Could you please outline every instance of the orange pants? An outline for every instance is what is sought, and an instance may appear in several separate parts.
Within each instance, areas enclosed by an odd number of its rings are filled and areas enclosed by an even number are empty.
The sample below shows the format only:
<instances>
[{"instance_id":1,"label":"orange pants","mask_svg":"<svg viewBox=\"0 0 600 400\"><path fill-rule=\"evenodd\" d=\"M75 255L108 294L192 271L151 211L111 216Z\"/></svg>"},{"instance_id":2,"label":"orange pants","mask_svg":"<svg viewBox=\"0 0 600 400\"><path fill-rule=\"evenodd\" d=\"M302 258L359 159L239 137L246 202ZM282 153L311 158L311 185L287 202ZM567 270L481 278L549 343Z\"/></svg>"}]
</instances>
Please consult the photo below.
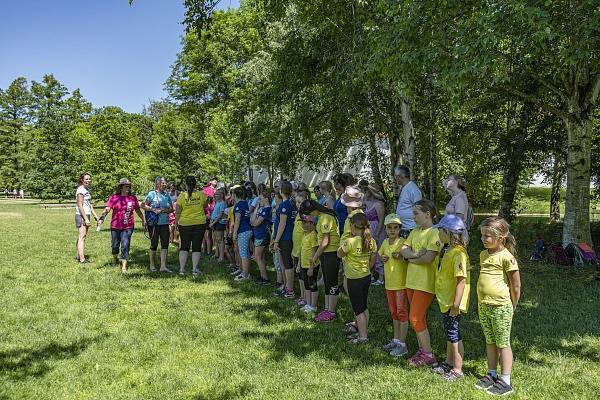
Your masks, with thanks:
<instances>
[{"instance_id":1,"label":"orange pants","mask_svg":"<svg viewBox=\"0 0 600 400\"><path fill-rule=\"evenodd\" d=\"M427 328L427 311L433 300L434 294L418 290L406 289L407 296L410 307L409 320L415 332L418 333L425 331Z\"/></svg>"},{"instance_id":2,"label":"orange pants","mask_svg":"<svg viewBox=\"0 0 600 400\"><path fill-rule=\"evenodd\" d=\"M407 308L407 299L406 288L401 290L386 290L386 295L389 309L392 319L397 321L404 322L408 321Z\"/></svg>"}]
</instances>

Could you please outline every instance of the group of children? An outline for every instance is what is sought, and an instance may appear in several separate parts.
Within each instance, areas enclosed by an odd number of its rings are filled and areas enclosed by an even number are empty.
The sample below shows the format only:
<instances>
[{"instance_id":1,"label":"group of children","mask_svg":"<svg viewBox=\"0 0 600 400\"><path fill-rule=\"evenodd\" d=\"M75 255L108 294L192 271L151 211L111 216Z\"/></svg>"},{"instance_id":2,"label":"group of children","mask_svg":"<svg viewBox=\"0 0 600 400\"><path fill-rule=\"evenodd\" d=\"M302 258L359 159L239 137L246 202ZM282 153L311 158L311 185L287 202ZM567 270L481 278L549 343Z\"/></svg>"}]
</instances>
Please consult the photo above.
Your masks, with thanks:
<instances>
[{"instance_id":1,"label":"group of children","mask_svg":"<svg viewBox=\"0 0 600 400\"><path fill-rule=\"evenodd\" d=\"M429 366L449 382L465 377L462 369L464 350L460 332L461 315L469 311L470 285L470 263L467 250L468 234L463 220L457 215L447 214L438 221L437 210L433 202L424 199L414 203L413 212L416 227L404 238L400 217L395 214L386 215L384 222L386 237L378 248L367 218L360 205L360 188L350 185L338 199L347 209L347 219L339 222L337 213L322 202L314 200L305 185L284 181L276 185L273 195L264 187L257 190L250 185L239 185L232 188L232 205L216 205L209 225L223 224L225 248L221 251L217 240L217 253L220 259L229 253L235 281L249 281L251 260L255 259L260 271L259 284L270 284L266 268L267 254L272 253L277 276L275 295L295 300L304 312L313 314L316 321L325 322L335 320L337 300L342 288L349 297L355 320L345 325L348 344L368 343L369 310L367 304L373 269L378 256L383 263L386 295L393 326L393 338L382 347L393 356L405 356L408 352L406 341L410 323L418 341L418 349L408 360L409 366ZM480 272L477 284L478 312L486 343L488 371L474 386L494 395L511 394L512 351L510 345L512 317L520 296L520 279L515 250L515 241L505 220L494 217L483 221L479 227L484 248L480 255ZM432 351L426 313L435 298L438 302L447 341L446 360L438 362ZM317 314L319 287L324 286L324 309ZM298 278L301 296L296 297L293 287ZM216 201L225 203L225 192ZM499 360L502 368L501 373L496 372ZM340 267L344 277L339 277Z\"/></svg>"}]
</instances>

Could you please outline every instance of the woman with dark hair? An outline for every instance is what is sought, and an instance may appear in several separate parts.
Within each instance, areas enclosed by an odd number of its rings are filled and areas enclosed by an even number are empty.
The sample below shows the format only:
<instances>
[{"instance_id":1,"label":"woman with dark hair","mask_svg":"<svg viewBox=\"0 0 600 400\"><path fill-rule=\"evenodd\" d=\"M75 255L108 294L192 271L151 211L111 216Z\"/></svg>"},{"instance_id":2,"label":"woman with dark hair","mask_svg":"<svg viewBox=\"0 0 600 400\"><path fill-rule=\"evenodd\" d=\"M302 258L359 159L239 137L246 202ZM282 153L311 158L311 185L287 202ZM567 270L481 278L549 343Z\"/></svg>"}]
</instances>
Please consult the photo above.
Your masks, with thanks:
<instances>
[{"instance_id":1,"label":"woman with dark hair","mask_svg":"<svg viewBox=\"0 0 600 400\"><path fill-rule=\"evenodd\" d=\"M235 278L235 281L244 281L250 279L249 269L250 267L250 243L253 231L250 221L250 216L249 205L247 199L247 190L243 187L239 186L232 191L236 202L234 209L234 217L233 238L234 246L237 246L238 251L241 262L241 269Z\"/></svg>"},{"instance_id":2,"label":"woman with dark hair","mask_svg":"<svg viewBox=\"0 0 600 400\"><path fill-rule=\"evenodd\" d=\"M198 276L200 272L199 265L202 243L205 233L207 224L205 212L204 210L208 201L207 196L201 191L196 191L197 181L194 176L187 176L185 180L187 191L179 196L177 202L175 221L175 225L179 232L180 238L179 263L180 265L179 275L184 275L189 253L191 246L192 258L192 272L194 276Z\"/></svg>"},{"instance_id":3,"label":"woman with dark hair","mask_svg":"<svg viewBox=\"0 0 600 400\"><path fill-rule=\"evenodd\" d=\"M89 263L90 261L85 258L84 249L84 245L87 233L90 225L90 216L92 215L97 222L98 217L91 204L91 195L89 189L92 179L90 173L82 173L79 175L78 186L76 193L76 197L77 205L75 211L75 217L76 227L78 230L78 237L76 246L77 252L77 258L81 264Z\"/></svg>"},{"instance_id":4,"label":"woman with dark hair","mask_svg":"<svg viewBox=\"0 0 600 400\"><path fill-rule=\"evenodd\" d=\"M355 184L355 179L351 174L347 173L342 173L334 176L334 187L337 195L337 199L334 205L334 210L337 216L339 223L339 232L341 236L344 230L344 225L348 216L348 212L346 207L341 201L341 196L345 191L347 187Z\"/></svg>"},{"instance_id":5,"label":"woman with dark hair","mask_svg":"<svg viewBox=\"0 0 600 400\"><path fill-rule=\"evenodd\" d=\"M339 273L340 260L337 255L337 250L340 243L340 236L337 216L335 212L313 200L307 199L302 202L300 206L300 213L304 215L311 215L319 218L316 226L318 247L311 260L310 265L316 265L318 260L320 261L325 287L325 309L315 317L315 321L324 322L333 321L336 317L337 296L339 295L339 283L338 279Z\"/></svg>"},{"instance_id":6,"label":"woman with dark hair","mask_svg":"<svg viewBox=\"0 0 600 400\"><path fill-rule=\"evenodd\" d=\"M119 246L121 250L121 269L123 273L128 273L129 252L132 234L134 229L134 219L133 210L137 213L145 226L145 219L136 196L132 195L131 190L131 182L126 178L119 179L117 190L110 198L107 202L105 208L98 221L98 227L103 222L108 213L112 211L111 224L111 246L113 258L113 265L117 267L119 259Z\"/></svg>"},{"instance_id":7,"label":"woman with dark hair","mask_svg":"<svg viewBox=\"0 0 600 400\"><path fill-rule=\"evenodd\" d=\"M166 190L167 184L164 177L158 176L155 180L155 189L148 193L142 205L146 212L146 222L151 241L149 256L150 268L150 272L156 272L155 261L156 252L159 240L161 245L160 260L160 272L171 272L166 265L170 235L169 226L169 215L173 210L173 206L170 198Z\"/></svg>"}]
</instances>

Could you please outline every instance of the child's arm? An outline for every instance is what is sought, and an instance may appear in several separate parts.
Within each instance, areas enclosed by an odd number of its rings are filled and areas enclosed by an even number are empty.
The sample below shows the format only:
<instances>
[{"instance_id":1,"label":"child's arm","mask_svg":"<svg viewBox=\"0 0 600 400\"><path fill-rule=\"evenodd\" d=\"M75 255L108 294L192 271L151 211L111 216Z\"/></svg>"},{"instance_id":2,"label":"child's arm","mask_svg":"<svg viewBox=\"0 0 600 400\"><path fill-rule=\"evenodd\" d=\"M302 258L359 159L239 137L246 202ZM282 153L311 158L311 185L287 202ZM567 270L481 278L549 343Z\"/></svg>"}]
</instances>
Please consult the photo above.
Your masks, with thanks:
<instances>
[{"instance_id":1,"label":"child's arm","mask_svg":"<svg viewBox=\"0 0 600 400\"><path fill-rule=\"evenodd\" d=\"M337 254L338 258L342 258L346 256L347 254L343 249L342 247L339 247L337 251Z\"/></svg>"},{"instance_id":2,"label":"child's arm","mask_svg":"<svg viewBox=\"0 0 600 400\"><path fill-rule=\"evenodd\" d=\"M404 258L409 259L415 258L418 256L417 255L412 249L412 248L406 245L403 245L400 251L400 253Z\"/></svg>"},{"instance_id":3,"label":"child's arm","mask_svg":"<svg viewBox=\"0 0 600 400\"><path fill-rule=\"evenodd\" d=\"M314 246L312 250L312 256L309 262L310 262L310 266L307 272L307 276L312 277L314 272L314 266L315 264L314 257L319 247L318 246Z\"/></svg>"},{"instance_id":4,"label":"child's arm","mask_svg":"<svg viewBox=\"0 0 600 400\"><path fill-rule=\"evenodd\" d=\"M435 259L438 254L438 252L430 250L428 250L423 254L420 252L417 254L412 253L417 257L408 257L408 261L413 264L422 265L431 264Z\"/></svg>"},{"instance_id":5,"label":"child's arm","mask_svg":"<svg viewBox=\"0 0 600 400\"><path fill-rule=\"evenodd\" d=\"M241 220L241 214L236 212L234 215L234 226L233 230L232 237L235 242L237 242L238 231Z\"/></svg>"},{"instance_id":6,"label":"child's arm","mask_svg":"<svg viewBox=\"0 0 600 400\"><path fill-rule=\"evenodd\" d=\"M376 263L377 254L378 253L374 252L371 255L369 265L370 270L372 270L374 269L375 261Z\"/></svg>"},{"instance_id":7,"label":"child's arm","mask_svg":"<svg viewBox=\"0 0 600 400\"><path fill-rule=\"evenodd\" d=\"M460 306L466 284L466 277L457 277L457 282L453 304L450 310L450 316L454 317L460 314Z\"/></svg>"},{"instance_id":8,"label":"child's arm","mask_svg":"<svg viewBox=\"0 0 600 400\"><path fill-rule=\"evenodd\" d=\"M329 244L329 240L330 238L329 233L324 233L321 242L314 253L312 259L312 265L316 264L316 260L322 255L325 249Z\"/></svg>"},{"instance_id":9,"label":"child's arm","mask_svg":"<svg viewBox=\"0 0 600 400\"><path fill-rule=\"evenodd\" d=\"M508 271L507 274L509 280L509 284L511 299L513 306L513 310L515 310L519 301L521 292L521 285L520 274L518 270Z\"/></svg>"},{"instance_id":10,"label":"child's arm","mask_svg":"<svg viewBox=\"0 0 600 400\"><path fill-rule=\"evenodd\" d=\"M280 239L283 234L287 220L287 215L283 213L280 214L280 219L277 231L277 234L275 239L273 243L274 243L273 247L275 251L279 251L279 243Z\"/></svg>"}]
</instances>

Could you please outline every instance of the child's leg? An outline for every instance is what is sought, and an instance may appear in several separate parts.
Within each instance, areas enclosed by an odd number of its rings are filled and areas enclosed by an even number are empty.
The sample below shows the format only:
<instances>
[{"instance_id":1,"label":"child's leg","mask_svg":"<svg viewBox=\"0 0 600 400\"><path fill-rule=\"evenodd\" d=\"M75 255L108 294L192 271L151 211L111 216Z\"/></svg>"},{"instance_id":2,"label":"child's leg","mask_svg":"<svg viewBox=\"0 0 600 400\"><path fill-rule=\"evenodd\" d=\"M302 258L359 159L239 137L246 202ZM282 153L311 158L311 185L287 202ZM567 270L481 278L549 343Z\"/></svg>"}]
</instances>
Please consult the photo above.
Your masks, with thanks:
<instances>
[{"instance_id":1,"label":"child's leg","mask_svg":"<svg viewBox=\"0 0 600 400\"><path fill-rule=\"evenodd\" d=\"M368 334L367 330L369 317L367 306L368 294L369 287L371 283L371 275L357 279L347 279L348 294L355 317L359 338L367 338Z\"/></svg>"},{"instance_id":2,"label":"child's leg","mask_svg":"<svg viewBox=\"0 0 600 400\"><path fill-rule=\"evenodd\" d=\"M414 330L415 330L420 348L426 353L431 353L431 348L429 330L428 332L426 317L428 309L433 299L433 294L424 291L414 290L411 297L409 297L410 301L410 311L409 318Z\"/></svg>"},{"instance_id":3,"label":"child's leg","mask_svg":"<svg viewBox=\"0 0 600 400\"><path fill-rule=\"evenodd\" d=\"M268 277L266 269L266 264L264 256L264 252L265 248L264 246L257 246L259 247L255 247L255 260L259 268L260 274L262 279L268 279Z\"/></svg>"}]
</instances>

